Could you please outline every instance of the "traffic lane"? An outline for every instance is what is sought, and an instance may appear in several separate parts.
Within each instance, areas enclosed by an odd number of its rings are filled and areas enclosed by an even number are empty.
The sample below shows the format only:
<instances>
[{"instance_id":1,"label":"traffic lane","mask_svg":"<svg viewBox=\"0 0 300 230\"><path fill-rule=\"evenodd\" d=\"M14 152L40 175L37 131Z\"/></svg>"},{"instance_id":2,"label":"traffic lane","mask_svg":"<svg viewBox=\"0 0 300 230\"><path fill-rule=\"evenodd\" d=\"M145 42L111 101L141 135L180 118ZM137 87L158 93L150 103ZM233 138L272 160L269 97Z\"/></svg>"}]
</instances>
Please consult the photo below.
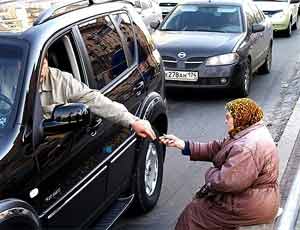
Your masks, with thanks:
<instances>
[{"instance_id":1,"label":"traffic lane","mask_svg":"<svg viewBox=\"0 0 300 230\"><path fill-rule=\"evenodd\" d=\"M153 229L162 230L174 228L177 219L183 209L191 199L193 194L199 186L203 185L205 172L211 164L204 162L190 162L187 157L180 155L180 152L174 149L168 149L164 169L164 177L162 190L159 202L153 211L143 216L131 218L123 217L116 225L113 229L132 230L147 230ZM202 141L207 141L216 138L222 138L226 133L224 121L224 104L233 98L226 93L213 90L203 92L187 90L181 90L181 92L168 95L169 129L169 133L173 133L185 139L190 139ZM297 66L298 54L300 54L299 37L299 31L296 31L291 38L276 37L274 41L273 52L273 64L271 73L266 75L256 75L252 83L250 97L257 101L263 107L268 123L275 113L279 118L282 110L287 109L282 101L286 82L297 80L293 78L297 70ZM281 119L278 119L277 124L273 121L273 128L280 124ZM295 90L294 94L299 93ZM291 83L290 87L294 87Z\"/></svg>"}]
</instances>

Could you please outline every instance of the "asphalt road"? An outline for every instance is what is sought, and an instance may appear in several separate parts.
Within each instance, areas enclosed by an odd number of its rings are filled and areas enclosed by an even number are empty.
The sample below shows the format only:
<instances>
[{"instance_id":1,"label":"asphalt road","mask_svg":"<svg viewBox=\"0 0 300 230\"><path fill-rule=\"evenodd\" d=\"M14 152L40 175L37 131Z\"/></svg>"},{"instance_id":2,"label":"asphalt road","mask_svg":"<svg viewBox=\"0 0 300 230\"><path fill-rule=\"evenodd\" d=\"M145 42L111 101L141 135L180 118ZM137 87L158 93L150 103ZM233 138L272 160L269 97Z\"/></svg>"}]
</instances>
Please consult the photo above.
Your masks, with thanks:
<instances>
[{"instance_id":1,"label":"asphalt road","mask_svg":"<svg viewBox=\"0 0 300 230\"><path fill-rule=\"evenodd\" d=\"M271 74L265 75L256 75L253 81L250 96L262 106L265 112L266 122L268 123L274 138L278 140L288 118L289 114L292 110L298 96L300 87L300 78L298 73L300 58L300 31L294 31L291 38L280 37L276 36L273 48L273 62ZM173 229L176 223L176 220L185 206L191 199L193 193L199 186L203 185L204 179L204 174L210 165L209 163L199 162L190 162L187 157L182 156L179 151L172 149L168 149L164 169L164 174L163 185L160 199L154 210L147 214L142 216L133 218L123 217L114 225L114 230L160 230ZM202 141L206 141L217 138L222 138L226 133L224 121L224 104L234 97L227 92L209 91L204 92L185 90L178 92L173 92L168 95L169 133L175 134L184 139L190 139Z\"/></svg>"}]
</instances>

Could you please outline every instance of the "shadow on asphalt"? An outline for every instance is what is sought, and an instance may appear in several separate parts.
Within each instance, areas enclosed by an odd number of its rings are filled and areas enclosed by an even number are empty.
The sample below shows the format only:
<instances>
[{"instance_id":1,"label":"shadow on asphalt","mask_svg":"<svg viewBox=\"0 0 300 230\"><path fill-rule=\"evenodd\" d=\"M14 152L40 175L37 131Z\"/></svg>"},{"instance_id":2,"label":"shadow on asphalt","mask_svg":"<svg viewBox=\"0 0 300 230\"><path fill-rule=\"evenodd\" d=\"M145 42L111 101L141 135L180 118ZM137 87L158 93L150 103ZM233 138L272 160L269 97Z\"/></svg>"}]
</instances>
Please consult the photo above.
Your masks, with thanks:
<instances>
[{"instance_id":1,"label":"shadow on asphalt","mask_svg":"<svg viewBox=\"0 0 300 230\"><path fill-rule=\"evenodd\" d=\"M176 89L171 88L173 89L166 89L166 93L167 99L169 99L179 101L207 101L212 100L210 101L223 100L229 100L237 98L236 92L232 90L227 90L221 89L223 90L217 89L219 90L213 89L184 89L180 88Z\"/></svg>"}]
</instances>

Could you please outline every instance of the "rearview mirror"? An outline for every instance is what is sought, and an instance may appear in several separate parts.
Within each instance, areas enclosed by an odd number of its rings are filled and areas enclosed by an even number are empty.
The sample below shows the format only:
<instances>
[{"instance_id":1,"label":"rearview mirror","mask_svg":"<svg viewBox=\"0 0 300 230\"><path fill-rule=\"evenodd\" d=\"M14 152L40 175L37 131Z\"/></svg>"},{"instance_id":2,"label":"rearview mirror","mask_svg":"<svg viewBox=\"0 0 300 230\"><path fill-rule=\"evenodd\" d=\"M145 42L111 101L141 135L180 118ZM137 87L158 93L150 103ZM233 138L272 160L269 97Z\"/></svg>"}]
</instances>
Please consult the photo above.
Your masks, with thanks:
<instances>
[{"instance_id":1,"label":"rearview mirror","mask_svg":"<svg viewBox=\"0 0 300 230\"><path fill-rule=\"evenodd\" d=\"M87 126L90 122L90 113L87 106L85 104L79 103L71 103L69 104L65 104L56 106L53 111L52 114L51 118L49 119L44 120L43 125L43 134L46 136L54 135L64 133L72 130L78 127Z\"/></svg>"},{"instance_id":2,"label":"rearview mirror","mask_svg":"<svg viewBox=\"0 0 300 230\"><path fill-rule=\"evenodd\" d=\"M261 32L265 30L265 26L261 24L253 24L252 27L252 32L254 33Z\"/></svg>"},{"instance_id":3,"label":"rearview mirror","mask_svg":"<svg viewBox=\"0 0 300 230\"><path fill-rule=\"evenodd\" d=\"M155 21L157 22L152 22L150 23L150 27L155 30L159 27L160 23L160 21Z\"/></svg>"}]
</instances>

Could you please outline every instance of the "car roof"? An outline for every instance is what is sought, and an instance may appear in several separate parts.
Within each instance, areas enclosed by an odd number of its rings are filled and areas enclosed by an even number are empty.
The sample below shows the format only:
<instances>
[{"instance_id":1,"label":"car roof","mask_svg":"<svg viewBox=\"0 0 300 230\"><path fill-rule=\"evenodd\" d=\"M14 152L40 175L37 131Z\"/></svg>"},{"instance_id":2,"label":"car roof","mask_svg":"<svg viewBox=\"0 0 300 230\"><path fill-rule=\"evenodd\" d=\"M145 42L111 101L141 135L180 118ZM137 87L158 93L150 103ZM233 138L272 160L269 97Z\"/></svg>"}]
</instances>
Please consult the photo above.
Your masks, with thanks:
<instances>
[{"instance_id":1,"label":"car roof","mask_svg":"<svg viewBox=\"0 0 300 230\"><path fill-rule=\"evenodd\" d=\"M11 33L20 34L29 31L33 28L52 20L60 21L60 23L56 24L56 27L64 28L66 25L65 21L56 18L63 18L67 15L70 20L66 21L75 21L78 19L83 19L90 16L93 16L93 13L98 14L94 11L97 7L100 12L109 11L114 8L115 2L121 2L133 4L132 0L69 0L65 1L57 0L18 0L20 1L5 0L4 2L0 2L0 35ZM106 10L100 10L100 6ZM108 3L110 7L105 7ZM72 12L76 10L76 15ZM86 7L89 9L87 13Z\"/></svg>"},{"instance_id":2,"label":"car roof","mask_svg":"<svg viewBox=\"0 0 300 230\"><path fill-rule=\"evenodd\" d=\"M0 31L0 39L3 38L24 40L33 46L34 46L34 49L41 49L45 43L56 33L65 29L70 29L72 25L76 24L77 22L82 21L86 19L91 18L97 15L103 14L114 11L118 11L126 9L128 10L133 5L127 0L98 0L99 1L91 5L76 10L70 11L49 19L45 18L44 19L40 16L47 15L52 10L49 8L43 11L38 16L34 24L29 27L19 31ZM88 2L96 0L74 0L77 2L81 2L85 1ZM33 1L38 1L36 0L30 0Z\"/></svg>"}]
</instances>

